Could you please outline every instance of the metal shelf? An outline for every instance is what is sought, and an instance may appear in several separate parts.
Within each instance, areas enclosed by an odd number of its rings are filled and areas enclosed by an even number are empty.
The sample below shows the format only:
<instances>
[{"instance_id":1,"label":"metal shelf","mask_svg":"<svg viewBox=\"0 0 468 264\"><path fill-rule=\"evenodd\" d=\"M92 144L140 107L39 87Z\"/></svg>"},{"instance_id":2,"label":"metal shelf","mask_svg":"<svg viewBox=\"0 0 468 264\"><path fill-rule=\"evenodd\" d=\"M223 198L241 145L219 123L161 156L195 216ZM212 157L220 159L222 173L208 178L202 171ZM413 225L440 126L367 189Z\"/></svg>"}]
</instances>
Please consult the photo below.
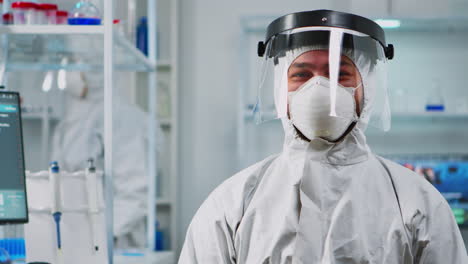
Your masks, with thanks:
<instances>
[{"instance_id":1,"label":"metal shelf","mask_svg":"<svg viewBox=\"0 0 468 264\"><path fill-rule=\"evenodd\" d=\"M30 113L22 113L22 119L25 120L37 120L41 121L44 118L43 113L39 112L32 112ZM167 118L161 118L159 122L160 127L169 129L172 125L172 123L171 119ZM60 117L58 115L54 114L49 114L49 117L48 117L50 121L60 121Z\"/></svg>"},{"instance_id":2,"label":"metal shelf","mask_svg":"<svg viewBox=\"0 0 468 264\"><path fill-rule=\"evenodd\" d=\"M63 69L69 71L102 71L102 65L94 64L86 64L78 63L63 65L58 64L42 63L34 62L36 63L8 63L6 66L7 71L11 72L30 71L57 71ZM150 69L144 65L138 64L118 64L114 67L116 71L131 71L146 72ZM172 64L165 62L158 62L156 67L157 71L167 71L171 70Z\"/></svg>"},{"instance_id":3,"label":"metal shelf","mask_svg":"<svg viewBox=\"0 0 468 264\"><path fill-rule=\"evenodd\" d=\"M89 72L90 71L96 72L97 71L102 71L103 67L102 65L92 64L69 64L65 65L44 63L11 63L6 65L6 70L10 72L33 71L56 71L60 70ZM113 68L117 71L135 71L142 72L149 71L149 68L143 65L139 64L118 64Z\"/></svg>"},{"instance_id":4,"label":"metal shelf","mask_svg":"<svg viewBox=\"0 0 468 264\"><path fill-rule=\"evenodd\" d=\"M59 25L4 25L0 27L0 34L32 34L36 35L43 34L104 34L104 26L101 25L97 26L81 26Z\"/></svg>"},{"instance_id":5,"label":"metal shelf","mask_svg":"<svg viewBox=\"0 0 468 264\"><path fill-rule=\"evenodd\" d=\"M448 121L459 121L468 120L468 113L459 113L437 112L410 112L406 113L399 112L395 113L392 113L392 119L396 121L423 121L427 120Z\"/></svg>"},{"instance_id":6,"label":"metal shelf","mask_svg":"<svg viewBox=\"0 0 468 264\"><path fill-rule=\"evenodd\" d=\"M103 26L0 26L0 34L4 32L3 39L4 43L8 43L6 54L7 54L8 62L4 64L7 71L55 71L62 69L72 71L103 71L103 56L104 52L103 45ZM127 71L152 72L156 70L171 70L171 64L167 62L160 62L155 64L120 33L115 30L113 34L114 40L114 70Z\"/></svg>"}]
</instances>

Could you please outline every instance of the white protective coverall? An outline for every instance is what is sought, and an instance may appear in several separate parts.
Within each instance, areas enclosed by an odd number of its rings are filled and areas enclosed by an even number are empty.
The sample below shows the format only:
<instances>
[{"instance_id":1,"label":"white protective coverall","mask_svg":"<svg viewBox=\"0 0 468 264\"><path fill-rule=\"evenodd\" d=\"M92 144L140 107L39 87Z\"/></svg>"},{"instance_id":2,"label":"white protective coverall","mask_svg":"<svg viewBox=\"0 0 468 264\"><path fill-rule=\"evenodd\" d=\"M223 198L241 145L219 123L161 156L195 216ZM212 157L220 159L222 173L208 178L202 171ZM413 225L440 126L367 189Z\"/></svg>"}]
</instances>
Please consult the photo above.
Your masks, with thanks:
<instances>
[{"instance_id":1,"label":"white protective coverall","mask_svg":"<svg viewBox=\"0 0 468 264\"><path fill-rule=\"evenodd\" d=\"M137 247L143 247L146 241L145 230L145 218L147 210L147 154L148 144L147 125L148 115L137 107L124 102L119 96L114 96L113 113L114 120L113 131L113 160L114 200L114 237L116 237L116 247L120 248ZM67 72L66 104L65 115L54 131L52 149L52 159L58 161L62 169L68 171L84 170L87 165L86 161L90 158L95 159L97 169L103 169L104 159L104 112L102 80L102 73L89 73ZM80 98L79 94L82 90L84 84L89 88L86 98Z\"/></svg>"},{"instance_id":2,"label":"white protective coverall","mask_svg":"<svg viewBox=\"0 0 468 264\"><path fill-rule=\"evenodd\" d=\"M374 154L368 147L364 133L365 125L358 123L343 141L336 144L317 138L309 142L297 138L296 132L288 119L282 119L285 139L282 153L268 158L244 170L227 180L211 193L195 215L189 227L179 261L180 264L242 263L247 264L286 263L317 264L372 263L411 264L415 263L434 264L467 264L468 260L464 244L450 207L437 190L423 178L408 169Z\"/></svg>"}]
</instances>

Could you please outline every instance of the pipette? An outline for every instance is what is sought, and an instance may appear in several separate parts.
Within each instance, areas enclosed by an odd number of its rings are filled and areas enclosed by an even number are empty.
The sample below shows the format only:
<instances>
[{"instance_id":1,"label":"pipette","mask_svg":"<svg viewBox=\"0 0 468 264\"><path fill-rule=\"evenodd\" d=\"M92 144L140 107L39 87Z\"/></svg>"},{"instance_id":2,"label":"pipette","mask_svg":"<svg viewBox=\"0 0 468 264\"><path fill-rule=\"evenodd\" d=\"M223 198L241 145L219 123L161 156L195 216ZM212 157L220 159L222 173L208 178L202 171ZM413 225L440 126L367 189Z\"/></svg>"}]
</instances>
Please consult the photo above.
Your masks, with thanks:
<instances>
[{"instance_id":1,"label":"pipette","mask_svg":"<svg viewBox=\"0 0 468 264\"><path fill-rule=\"evenodd\" d=\"M61 199L60 168L59 170L58 162L54 161L50 163L49 172L50 182L52 194L52 199L51 212L55 223L56 229L57 244L58 254L57 256L60 263L61 255L61 242L60 223L62 214Z\"/></svg>"},{"instance_id":2,"label":"pipette","mask_svg":"<svg viewBox=\"0 0 468 264\"><path fill-rule=\"evenodd\" d=\"M93 159L88 159L88 167L86 170L86 182L88 197L88 210L90 223L93 246L93 251L98 251L99 249L97 233L97 226L99 209L98 206L98 194L97 181L96 170L93 163Z\"/></svg>"}]
</instances>

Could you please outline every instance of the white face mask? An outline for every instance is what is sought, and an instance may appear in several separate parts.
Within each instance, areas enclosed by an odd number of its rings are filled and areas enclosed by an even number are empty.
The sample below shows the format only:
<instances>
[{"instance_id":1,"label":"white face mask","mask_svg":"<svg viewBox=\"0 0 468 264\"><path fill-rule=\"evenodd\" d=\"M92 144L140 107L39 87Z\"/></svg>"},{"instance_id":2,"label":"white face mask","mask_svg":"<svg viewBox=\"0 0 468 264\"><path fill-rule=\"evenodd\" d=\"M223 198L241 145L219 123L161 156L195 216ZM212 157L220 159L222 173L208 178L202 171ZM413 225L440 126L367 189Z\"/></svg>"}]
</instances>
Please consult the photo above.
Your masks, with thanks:
<instances>
[{"instance_id":1,"label":"white face mask","mask_svg":"<svg viewBox=\"0 0 468 264\"><path fill-rule=\"evenodd\" d=\"M295 91L288 93L289 109L290 117L293 124L303 135L309 139L317 138L317 137L325 139L329 141L335 141L340 138L344 134L351 124L357 120L356 107L354 96L354 92L357 88L349 88L338 85L336 92L336 117L330 115L330 84L328 79L320 75L309 80Z\"/></svg>"}]
</instances>

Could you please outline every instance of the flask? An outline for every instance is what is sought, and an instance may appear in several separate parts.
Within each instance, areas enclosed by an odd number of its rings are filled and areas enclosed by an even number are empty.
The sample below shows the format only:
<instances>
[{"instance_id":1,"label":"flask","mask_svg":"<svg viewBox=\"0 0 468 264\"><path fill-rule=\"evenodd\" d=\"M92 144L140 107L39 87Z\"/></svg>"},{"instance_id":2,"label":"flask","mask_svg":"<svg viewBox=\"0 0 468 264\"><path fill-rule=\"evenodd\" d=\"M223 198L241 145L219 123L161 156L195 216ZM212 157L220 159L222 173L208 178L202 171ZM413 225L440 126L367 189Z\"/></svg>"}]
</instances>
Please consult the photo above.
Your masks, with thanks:
<instances>
[{"instance_id":1,"label":"flask","mask_svg":"<svg viewBox=\"0 0 468 264\"><path fill-rule=\"evenodd\" d=\"M428 112L443 112L445 109L444 100L441 91L441 86L439 81L438 80L434 80L432 84L432 88L430 90L426 101L425 110Z\"/></svg>"},{"instance_id":2,"label":"flask","mask_svg":"<svg viewBox=\"0 0 468 264\"><path fill-rule=\"evenodd\" d=\"M69 14L68 24L73 25L101 25L101 14L98 8L92 3L88 0L82 0L76 3L74 7Z\"/></svg>"}]
</instances>

